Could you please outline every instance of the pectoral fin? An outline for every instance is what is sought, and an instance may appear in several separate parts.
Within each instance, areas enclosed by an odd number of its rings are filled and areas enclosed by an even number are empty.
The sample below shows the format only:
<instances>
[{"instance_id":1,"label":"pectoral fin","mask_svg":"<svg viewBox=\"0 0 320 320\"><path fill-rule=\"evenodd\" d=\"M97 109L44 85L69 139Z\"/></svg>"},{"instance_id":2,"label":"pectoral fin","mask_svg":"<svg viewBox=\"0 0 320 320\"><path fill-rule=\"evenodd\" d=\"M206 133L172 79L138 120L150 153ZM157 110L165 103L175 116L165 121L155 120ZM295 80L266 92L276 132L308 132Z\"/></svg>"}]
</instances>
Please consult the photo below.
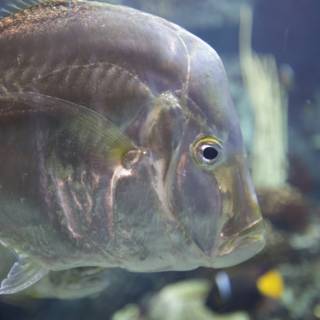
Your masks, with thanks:
<instances>
[{"instance_id":1,"label":"pectoral fin","mask_svg":"<svg viewBox=\"0 0 320 320\"><path fill-rule=\"evenodd\" d=\"M111 285L114 280L116 282L117 272L112 269L103 269L96 267L82 267L65 270L51 272L38 283L25 293L35 298L47 298L70 299L79 299L97 294L101 292Z\"/></svg>"},{"instance_id":2,"label":"pectoral fin","mask_svg":"<svg viewBox=\"0 0 320 320\"><path fill-rule=\"evenodd\" d=\"M34 284L38 281L44 276L48 273L48 270L38 265L32 261L29 257L25 256L20 256L17 262L14 263L7 276L1 283L0 288L0 294L13 294L23 290L29 287Z\"/></svg>"},{"instance_id":3,"label":"pectoral fin","mask_svg":"<svg viewBox=\"0 0 320 320\"><path fill-rule=\"evenodd\" d=\"M74 153L82 151L84 153L93 155L98 159L108 162L121 159L124 154L130 150L137 148L131 139L125 134L124 129L119 127L103 115L87 107L62 99L33 92L14 92L0 97L0 118L13 117L22 117L34 114L42 114L52 118L58 120L60 124L54 131L50 133L50 140L55 142L55 149L68 150L75 148Z\"/></svg>"}]
</instances>

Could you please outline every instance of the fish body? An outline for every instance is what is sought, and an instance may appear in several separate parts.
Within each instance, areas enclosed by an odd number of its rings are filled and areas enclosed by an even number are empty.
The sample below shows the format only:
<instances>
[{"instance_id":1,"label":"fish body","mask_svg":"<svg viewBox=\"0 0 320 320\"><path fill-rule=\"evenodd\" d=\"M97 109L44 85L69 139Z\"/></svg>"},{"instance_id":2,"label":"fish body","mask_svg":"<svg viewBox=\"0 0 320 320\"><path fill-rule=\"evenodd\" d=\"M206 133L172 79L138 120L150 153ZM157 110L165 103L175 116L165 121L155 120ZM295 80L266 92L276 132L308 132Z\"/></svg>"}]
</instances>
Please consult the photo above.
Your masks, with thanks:
<instances>
[{"instance_id":1,"label":"fish body","mask_svg":"<svg viewBox=\"0 0 320 320\"><path fill-rule=\"evenodd\" d=\"M277 300L281 298L284 292L284 288L285 286L283 277L280 271L276 269L262 270L264 272L246 269L246 270L237 274L231 274L224 271L220 271L216 274L211 288L206 299L206 306L215 312L220 313L229 313L241 311L251 312L267 298Z\"/></svg>"},{"instance_id":2,"label":"fish body","mask_svg":"<svg viewBox=\"0 0 320 320\"><path fill-rule=\"evenodd\" d=\"M134 271L188 270L199 266L220 267L238 263L250 257L263 247L263 226L255 195L247 169L239 124L230 98L225 72L219 57L211 47L184 29L163 19L130 8L90 2L50 1L21 11L0 20L0 139L1 148L0 185L0 242L16 252L20 258L1 285L0 293L14 293L33 284L49 272L81 267L119 267Z\"/></svg>"}]
</instances>

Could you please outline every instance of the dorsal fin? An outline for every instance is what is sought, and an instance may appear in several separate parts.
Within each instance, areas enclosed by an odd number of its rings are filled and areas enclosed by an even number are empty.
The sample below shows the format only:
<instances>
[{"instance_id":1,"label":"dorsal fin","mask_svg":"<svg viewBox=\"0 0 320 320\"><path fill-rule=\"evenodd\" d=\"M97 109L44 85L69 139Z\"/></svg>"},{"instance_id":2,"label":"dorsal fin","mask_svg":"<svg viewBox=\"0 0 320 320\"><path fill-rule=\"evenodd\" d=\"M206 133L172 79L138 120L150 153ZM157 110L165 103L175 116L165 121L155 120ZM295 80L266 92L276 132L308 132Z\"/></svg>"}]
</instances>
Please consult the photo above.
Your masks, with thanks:
<instances>
[{"instance_id":1,"label":"dorsal fin","mask_svg":"<svg viewBox=\"0 0 320 320\"><path fill-rule=\"evenodd\" d=\"M71 5L80 2L99 2L99 0L0 0L0 19L4 17L9 16L25 9L41 4L55 3L59 4L64 3L69 6L71 7ZM103 3L105 2L100 2Z\"/></svg>"},{"instance_id":2,"label":"dorsal fin","mask_svg":"<svg viewBox=\"0 0 320 320\"><path fill-rule=\"evenodd\" d=\"M48 2L51 0L0 0L0 18L2 18L10 15L25 9L44 2Z\"/></svg>"}]
</instances>

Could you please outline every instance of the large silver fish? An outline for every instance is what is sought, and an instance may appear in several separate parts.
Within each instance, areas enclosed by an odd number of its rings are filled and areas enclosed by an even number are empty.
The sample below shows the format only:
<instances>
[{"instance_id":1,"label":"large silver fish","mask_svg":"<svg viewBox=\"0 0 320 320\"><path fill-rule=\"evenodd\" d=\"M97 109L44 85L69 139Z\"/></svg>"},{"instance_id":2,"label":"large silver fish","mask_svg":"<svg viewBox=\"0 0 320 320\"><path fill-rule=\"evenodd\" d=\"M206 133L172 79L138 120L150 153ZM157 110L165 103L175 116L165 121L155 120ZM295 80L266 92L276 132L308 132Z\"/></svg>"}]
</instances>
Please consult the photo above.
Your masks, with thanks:
<instances>
[{"instance_id":1,"label":"large silver fish","mask_svg":"<svg viewBox=\"0 0 320 320\"><path fill-rule=\"evenodd\" d=\"M126 7L95 3L63 1L52 1L21 10L12 15L7 14L25 3L21 0L13 4L5 1L0 22L0 242L17 254L17 261L1 284L0 293L14 293L32 285L49 272L87 266L100 268L119 267L134 271L188 270L199 266L222 267L239 263L257 253L264 245L263 226L252 184L248 172L238 120L231 102L224 68L216 52L204 42L180 27L160 18Z\"/></svg>"}]
</instances>

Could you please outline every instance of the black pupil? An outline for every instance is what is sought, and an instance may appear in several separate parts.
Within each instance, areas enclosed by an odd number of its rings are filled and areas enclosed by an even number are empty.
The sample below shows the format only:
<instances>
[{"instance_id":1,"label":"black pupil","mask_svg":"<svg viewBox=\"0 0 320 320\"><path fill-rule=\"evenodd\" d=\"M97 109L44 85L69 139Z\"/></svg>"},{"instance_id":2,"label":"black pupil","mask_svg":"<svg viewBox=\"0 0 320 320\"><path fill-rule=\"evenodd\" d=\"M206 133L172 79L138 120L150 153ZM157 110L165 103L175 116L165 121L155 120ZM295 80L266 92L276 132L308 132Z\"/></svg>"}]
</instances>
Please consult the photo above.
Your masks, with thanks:
<instances>
[{"instance_id":1,"label":"black pupil","mask_svg":"<svg viewBox=\"0 0 320 320\"><path fill-rule=\"evenodd\" d=\"M218 153L217 149L211 146L208 146L203 149L203 157L207 160L211 160L209 161L216 159L217 155L218 157Z\"/></svg>"}]
</instances>

